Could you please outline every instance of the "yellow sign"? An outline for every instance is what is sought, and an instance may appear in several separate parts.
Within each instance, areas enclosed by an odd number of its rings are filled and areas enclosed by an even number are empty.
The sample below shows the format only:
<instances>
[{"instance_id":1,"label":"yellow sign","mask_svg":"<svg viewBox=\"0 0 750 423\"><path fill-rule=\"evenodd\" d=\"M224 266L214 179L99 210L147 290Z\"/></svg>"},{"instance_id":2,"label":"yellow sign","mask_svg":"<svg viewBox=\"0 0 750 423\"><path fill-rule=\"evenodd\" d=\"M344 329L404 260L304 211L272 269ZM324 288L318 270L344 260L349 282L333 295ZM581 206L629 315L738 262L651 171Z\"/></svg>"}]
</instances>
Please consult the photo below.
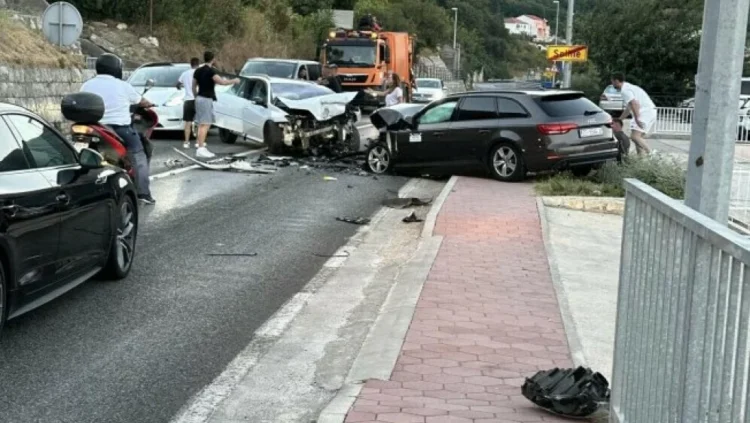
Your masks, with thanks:
<instances>
[{"instance_id":1,"label":"yellow sign","mask_svg":"<svg viewBox=\"0 0 750 423\"><path fill-rule=\"evenodd\" d=\"M553 61L582 62L588 61L588 47L583 45L553 45L547 47L547 59Z\"/></svg>"}]
</instances>

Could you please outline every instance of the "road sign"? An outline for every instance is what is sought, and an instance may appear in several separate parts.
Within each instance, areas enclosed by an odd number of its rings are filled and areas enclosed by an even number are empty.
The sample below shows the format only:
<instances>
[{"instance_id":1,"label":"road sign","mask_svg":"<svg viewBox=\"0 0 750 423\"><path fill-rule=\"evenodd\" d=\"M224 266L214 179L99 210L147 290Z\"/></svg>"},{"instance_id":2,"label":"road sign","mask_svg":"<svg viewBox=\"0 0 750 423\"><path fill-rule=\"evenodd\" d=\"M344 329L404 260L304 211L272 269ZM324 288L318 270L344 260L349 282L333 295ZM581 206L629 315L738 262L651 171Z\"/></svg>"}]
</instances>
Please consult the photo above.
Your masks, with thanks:
<instances>
[{"instance_id":1,"label":"road sign","mask_svg":"<svg viewBox=\"0 0 750 423\"><path fill-rule=\"evenodd\" d=\"M73 5L67 2L62 1L54 3L47 7L42 17L42 29L45 36L49 42L61 46L69 46L76 42L81 34L83 27L83 21L80 13Z\"/></svg>"},{"instance_id":2,"label":"road sign","mask_svg":"<svg viewBox=\"0 0 750 423\"><path fill-rule=\"evenodd\" d=\"M548 46L547 53L547 59L554 61L583 62L588 60L588 47L583 45L554 45L552 46Z\"/></svg>"}]
</instances>

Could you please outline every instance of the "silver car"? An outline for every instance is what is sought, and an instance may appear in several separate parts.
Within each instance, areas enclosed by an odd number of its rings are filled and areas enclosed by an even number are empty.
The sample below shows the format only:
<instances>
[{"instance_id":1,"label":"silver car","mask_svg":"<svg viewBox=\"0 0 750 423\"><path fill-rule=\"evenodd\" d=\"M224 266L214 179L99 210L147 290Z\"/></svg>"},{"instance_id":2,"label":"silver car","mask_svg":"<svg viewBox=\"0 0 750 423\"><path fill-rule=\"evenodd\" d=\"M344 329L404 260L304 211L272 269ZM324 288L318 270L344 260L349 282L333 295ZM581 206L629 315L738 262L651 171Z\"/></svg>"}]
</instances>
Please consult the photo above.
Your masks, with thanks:
<instances>
[{"instance_id":1,"label":"silver car","mask_svg":"<svg viewBox=\"0 0 750 423\"><path fill-rule=\"evenodd\" d=\"M624 109L624 105L621 93L615 88L611 85L608 85L600 97L599 106L601 109L611 114L618 114L622 113Z\"/></svg>"},{"instance_id":2,"label":"silver car","mask_svg":"<svg viewBox=\"0 0 750 423\"><path fill-rule=\"evenodd\" d=\"M138 68L130 75L128 82L135 87L138 92L142 93L146 88L147 81L153 80L155 85L143 96L156 105L153 109L157 114L159 121L158 125L155 129L159 131L180 131L184 130L183 116L184 90L177 87L179 78L183 72L191 68L188 63L149 63Z\"/></svg>"}]
</instances>

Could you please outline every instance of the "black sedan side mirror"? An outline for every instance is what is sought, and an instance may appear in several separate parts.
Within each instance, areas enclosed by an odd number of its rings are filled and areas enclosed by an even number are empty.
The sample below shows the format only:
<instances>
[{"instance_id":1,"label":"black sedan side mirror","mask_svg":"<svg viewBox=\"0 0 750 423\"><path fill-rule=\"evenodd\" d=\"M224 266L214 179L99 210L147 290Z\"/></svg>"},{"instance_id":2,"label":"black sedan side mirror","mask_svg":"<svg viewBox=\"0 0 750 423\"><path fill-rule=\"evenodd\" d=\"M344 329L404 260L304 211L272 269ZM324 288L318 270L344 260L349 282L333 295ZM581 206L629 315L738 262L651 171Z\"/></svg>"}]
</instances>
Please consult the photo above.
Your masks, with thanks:
<instances>
[{"instance_id":1,"label":"black sedan side mirror","mask_svg":"<svg viewBox=\"0 0 750 423\"><path fill-rule=\"evenodd\" d=\"M80 151L79 157L79 163L83 169L95 169L103 167L104 158L101 154L94 150L89 148L85 148Z\"/></svg>"}]
</instances>

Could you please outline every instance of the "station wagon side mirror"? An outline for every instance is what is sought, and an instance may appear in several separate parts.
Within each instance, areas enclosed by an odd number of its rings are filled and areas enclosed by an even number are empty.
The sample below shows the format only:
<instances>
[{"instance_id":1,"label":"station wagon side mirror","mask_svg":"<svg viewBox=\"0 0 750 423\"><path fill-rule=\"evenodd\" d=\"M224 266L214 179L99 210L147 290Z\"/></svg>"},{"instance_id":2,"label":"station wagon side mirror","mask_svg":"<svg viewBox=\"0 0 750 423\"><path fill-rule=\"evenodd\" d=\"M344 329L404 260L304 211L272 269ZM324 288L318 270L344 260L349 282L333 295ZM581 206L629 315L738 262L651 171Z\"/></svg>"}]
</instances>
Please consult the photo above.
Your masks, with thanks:
<instances>
[{"instance_id":1,"label":"station wagon side mirror","mask_svg":"<svg viewBox=\"0 0 750 423\"><path fill-rule=\"evenodd\" d=\"M88 148L83 148L79 155L79 163L83 169L95 169L103 167L104 158L100 153L92 149Z\"/></svg>"},{"instance_id":2,"label":"station wagon side mirror","mask_svg":"<svg viewBox=\"0 0 750 423\"><path fill-rule=\"evenodd\" d=\"M148 79L145 84L146 88L153 88L155 85L155 81L152 79Z\"/></svg>"},{"instance_id":3,"label":"station wagon side mirror","mask_svg":"<svg viewBox=\"0 0 750 423\"><path fill-rule=\"evenodd\" d=\"M261 97L252 97L250 101L254 104L259 106L266 107L267 107L267 104L265 99Z\"/></svg>"}]
</instances>

